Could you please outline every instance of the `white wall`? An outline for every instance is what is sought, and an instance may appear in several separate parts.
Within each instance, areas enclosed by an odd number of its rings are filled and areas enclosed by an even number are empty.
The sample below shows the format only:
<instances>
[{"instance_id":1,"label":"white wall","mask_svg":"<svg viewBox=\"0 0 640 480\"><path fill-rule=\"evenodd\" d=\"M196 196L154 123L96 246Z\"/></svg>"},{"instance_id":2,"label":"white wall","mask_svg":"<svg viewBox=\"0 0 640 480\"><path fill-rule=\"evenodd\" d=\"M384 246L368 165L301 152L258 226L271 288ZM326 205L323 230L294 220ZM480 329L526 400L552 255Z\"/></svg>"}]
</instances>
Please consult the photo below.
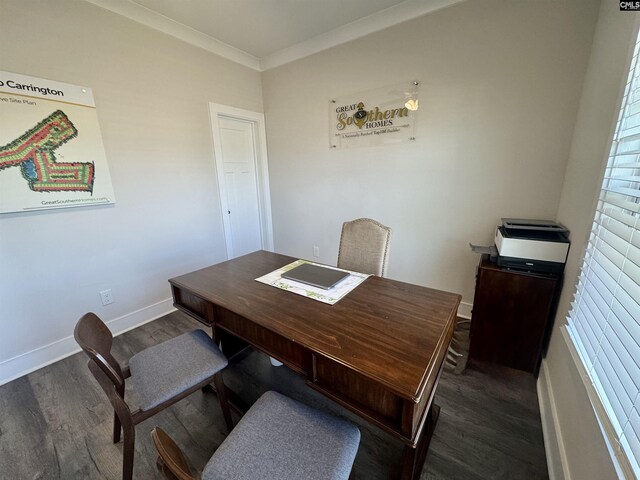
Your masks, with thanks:
<instances>
[{"instance_id":1,"label":"white wall","mask_svg":"<svg viewBox=\"0 0 640 480\"><path fill-rule=\"evenodd\" d=\"M168 278L226 258L216 182L207 102L214 102L262 112L261 74L79 0L34 1L3 0L0 6L0 69L92 87L117 201L116 205L5 215L0 215L0 383L76 347L70 338L76 321L85 311L94 311L106 320L121 319L111 325L117 331L170 310ZM116 303L103 308L97 292L111 287Z\"/></svg>"},{"instance_id":2,"label":"white wall","mask_svg":"<svg viewBox=\"0 0 640 480\"><path fill-rule=\"evenodd\" d=\"M456 5L263 73L263 87L268 138L275 244L277 251L300 257L311 258L313 245L319 245L321 262L336 262L341 223L364 215L376 219L393 228L389 266L389 277L461 293L467 303L472 302L476 256L469 251L468 242L492 244L494 229L501 217L555 218L584 74L597 14L598 0L532 1L476 0ZM328 147L328 101L333 97L416 79L420 80L420 107L414 144L334 151Z\"/></svg>"},{"instance_id":3,"label":"white wall","mask_svg":"<svg viewBox=\"0 0 640 480\"><path fill-rule=\"evenodd\" d=\"M566 323L565 319L574 293L582 257L593 220L596 196L600 189L604 167L620 105L622 90L627 77L632 46L636 39L638 14L620 12L617 2L602 1L587 73L585 79L573 140L559 206L557 218L571 230L572 244L565 272L565 285L560 302L554 331L546 358L543 363L543 388L549 392L551 398L547 399L557 423L555 427L561 448L559 457L550 462L550 470L574 479L603 479L616 478L615 471L581 379L559 328Z\"/></svg>"},{"instance_id":4,"label":"white wall","mask_svg":"<svg viewBox=\"0 0 640 480\"><path fill-rule=\"evenodd\" d=\"M389 276L462 293L471 303L476 257L468 252L467 241L491 243L492 230L501 216L556 217L572 229L574 242L567 268L566 285L575 284L580 252L592 218L593 194L597 189L627 58L626 46L634 34L634 15L618 13L615 2L603 1L592 51L591 40L599 4L598 0L534 1L477 0L460 4L262 74L269 146L276 249L295 256L310 257L313 245L320 245L322 262L335 262L341 221L371 215L394 228ZM208 101L262 111L260 74L83 2L74 0L39 1L3 0L0 9L0 69L93 87L116 196L117 205L0 216L0 382L75 348L70 336L76 319L87 310L94 310L120 330L170 309L167 278L225 258L207 111ZM610 478L613 470L585 393L562 338L556 328L541 376L561 446L549 463L553 473L574 478ZM410 145L335 151L328 149L327 102L330 98L415 79L421 80L417 141ZM111 287L117 303L102 308L97 291ZM556 324L561 324L573 289L565 288ZM589 70L582 86L590 51Z\"/></svg>"}]
</instances>

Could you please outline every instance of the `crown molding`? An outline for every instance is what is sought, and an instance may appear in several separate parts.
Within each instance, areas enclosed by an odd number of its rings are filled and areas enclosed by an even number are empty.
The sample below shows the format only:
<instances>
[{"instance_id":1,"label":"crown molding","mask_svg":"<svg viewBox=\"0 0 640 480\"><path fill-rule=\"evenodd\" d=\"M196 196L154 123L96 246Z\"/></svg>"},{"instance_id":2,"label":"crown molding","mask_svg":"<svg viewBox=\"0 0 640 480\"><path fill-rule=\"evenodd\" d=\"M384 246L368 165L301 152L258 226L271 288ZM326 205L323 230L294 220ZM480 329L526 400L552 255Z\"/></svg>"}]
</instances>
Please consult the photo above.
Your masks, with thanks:
<instances>
[{"instance_id":1,"label":"crown molding","mask_svg":"<svg viewBox=\"0 0 640 480\"><path fill-rule=\"evenodd\" d=\"M322 51L365 36L401 23L467 0L407 0L388 8L382 10L287 48L266 56L260 60L261 71L269 70Z\"/></svg>"},{"instance_id":2,"label":"crown molding","mask_svg":"<svg viewBox=\"0 0 640 480\"><path fill-rule=\"evenodd\" d=\"M227 59L258 71L265 71L362 37L367 35L466 0L408 0L322 34L266 56L261 59L187 26L129 0L85 0L90 3L162 32Z\"/></svg>"},{"instance_id":3,"label":"crown molding","mask_svg":"<svg viewBox=\"0 0 640 480\"><path fill-rule=\"evenodd\" d=\"M123 16L149 27L201 48L232 61L253 69L260 71L260 59L241 50L231 46L212 37L140 5L127 0L85 0L88 2L102 8Z\"/></svg>"}]
</instances>

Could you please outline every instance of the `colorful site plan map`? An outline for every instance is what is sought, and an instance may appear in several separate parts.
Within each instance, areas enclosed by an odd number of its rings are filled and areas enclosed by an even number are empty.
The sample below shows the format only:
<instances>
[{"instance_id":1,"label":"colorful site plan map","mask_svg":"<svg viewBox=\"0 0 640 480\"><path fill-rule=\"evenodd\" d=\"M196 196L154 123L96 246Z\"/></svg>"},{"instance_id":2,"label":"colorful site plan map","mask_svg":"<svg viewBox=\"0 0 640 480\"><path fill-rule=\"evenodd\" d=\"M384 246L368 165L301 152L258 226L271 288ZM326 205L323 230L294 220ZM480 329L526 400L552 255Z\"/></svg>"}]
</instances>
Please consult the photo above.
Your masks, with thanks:
<instances>
[{"instance_id":1,"label":"colorful site plan map","mask_svg":"<svg viewBox=\"0 0 640 480\"><path fill-rule=\"evenodd\" d=\"M22 212L26 211L114 203L114 197L92 93L88 88L0 71L0 213Z\"/></svg>"}]
</instances>

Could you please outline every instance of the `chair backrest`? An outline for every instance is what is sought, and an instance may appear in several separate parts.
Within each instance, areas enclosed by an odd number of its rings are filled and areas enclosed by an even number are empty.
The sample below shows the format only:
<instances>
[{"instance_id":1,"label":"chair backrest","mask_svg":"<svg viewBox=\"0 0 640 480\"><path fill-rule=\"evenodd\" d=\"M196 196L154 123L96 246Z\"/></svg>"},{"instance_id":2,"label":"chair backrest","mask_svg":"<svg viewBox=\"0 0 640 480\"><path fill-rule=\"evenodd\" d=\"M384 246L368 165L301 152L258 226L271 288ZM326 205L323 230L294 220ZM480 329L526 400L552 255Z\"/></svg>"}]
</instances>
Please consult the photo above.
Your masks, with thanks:
<instances>
[{"instance_id":1,"label":"chair backrest","mask_svg":"<svg viewBox=\"0 0 640 480\"><path fill-rule=\"evenodd\" d=\"M387 264L390 237L391 229L374 220L366 218L361 218L344 223L341 234L337 267L345 269L380 276L384 276Z\"/></svg>"},{"instance_id":2,"label":"chair backrest","mask_svg":"<svg viewBox=\"0 0 640 480\"><path fill-rule=\"evenodd\" d=\"M190 468L187 460L180 448L176 445L172 438L168 435L159 427L155 427L151 433L152 439L159 456L162 461L159 465L167 478L175 478L179 480L196 480L201 477L193 475ZM170 472L165 472L166 468Z\"/></svg>"},{"instance_id":3,"label":"chair backrest","mask_svg":"<svg viewBox=\"0 0 640 480\"><path fill-rule=\"evenodd\" d=\"M118 391L124 393L124 376L120 366L111 353L111 349L113 341L113 337L109 329L103 321L96 315L90 312L82 316L75 326L74 333L74 338L83 350L107 376L116 387Z\"/></svg>"}]
</instances>

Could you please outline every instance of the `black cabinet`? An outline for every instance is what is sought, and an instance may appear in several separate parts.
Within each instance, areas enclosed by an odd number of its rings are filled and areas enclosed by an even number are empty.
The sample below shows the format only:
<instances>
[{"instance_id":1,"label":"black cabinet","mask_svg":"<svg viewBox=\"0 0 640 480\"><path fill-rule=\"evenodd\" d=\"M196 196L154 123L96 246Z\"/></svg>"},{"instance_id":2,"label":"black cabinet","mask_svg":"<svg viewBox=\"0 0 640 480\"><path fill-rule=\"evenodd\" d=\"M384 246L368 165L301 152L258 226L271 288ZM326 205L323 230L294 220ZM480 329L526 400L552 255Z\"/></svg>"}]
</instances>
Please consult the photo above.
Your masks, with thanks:
<instances>
[{"instance_id":1,"label":"black cabinet","mask_svg":"<svg viewBox=\"0 0 640 480\"><path fill-rule=\"evenodd\" d=\"M489 261L489 257L485 255L481 259L477 274L471 326L470 352L469 357L471 364L476 360L498 363L513 368L530 372L537 375L543 351L546 347L556 308L562 281L562 274L546 274L505 269Z\"/></svg>"}]
</instances>

